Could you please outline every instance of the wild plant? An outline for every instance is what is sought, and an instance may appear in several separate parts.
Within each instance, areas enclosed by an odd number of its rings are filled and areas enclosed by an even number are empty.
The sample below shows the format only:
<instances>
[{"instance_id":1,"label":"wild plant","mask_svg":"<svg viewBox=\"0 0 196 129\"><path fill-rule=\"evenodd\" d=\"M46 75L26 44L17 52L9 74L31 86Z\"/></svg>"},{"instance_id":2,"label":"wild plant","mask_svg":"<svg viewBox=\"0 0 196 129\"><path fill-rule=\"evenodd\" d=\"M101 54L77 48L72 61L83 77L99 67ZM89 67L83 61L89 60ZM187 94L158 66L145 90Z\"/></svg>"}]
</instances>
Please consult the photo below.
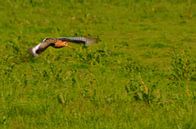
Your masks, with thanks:
<instances>
[{"instance_id":1,"label":"wild plant","mask_svg":"<svg viewBox=\"0 0 196 129\"><path fill-rule=\"evenodd\" d=\"M194 71L193 65L192 64L192 60L190 54L190 50L188 49L178 49L174 48L171 57L171 74L172 84L176 86L181 87L186 90L185 91L187 96L190 96L190 80L192 75Z\"/></svg>"},{"instance_id":2,"label":"wild plant","mask_svg":"<svg viewBox=\"0 0 196 129\"><path fill-rule=\"evenodd\" d=\"M134 100L138 100L143 101L149 103L153 102L154 101L160 97L155 95L154 92L158 85L156 84L158 83L152 83L146 76L145 80L144 77L143 78L145 72L147 72L147 69L144 69L146 68L140 65L135 61L131 59L130 58L125 68L126 69L128 73L129 79L128 83L125 86L125 90L129 96L133 98ZM146 77L147 78L148 82L147 84Z\"/></svg>"}]
</instances>

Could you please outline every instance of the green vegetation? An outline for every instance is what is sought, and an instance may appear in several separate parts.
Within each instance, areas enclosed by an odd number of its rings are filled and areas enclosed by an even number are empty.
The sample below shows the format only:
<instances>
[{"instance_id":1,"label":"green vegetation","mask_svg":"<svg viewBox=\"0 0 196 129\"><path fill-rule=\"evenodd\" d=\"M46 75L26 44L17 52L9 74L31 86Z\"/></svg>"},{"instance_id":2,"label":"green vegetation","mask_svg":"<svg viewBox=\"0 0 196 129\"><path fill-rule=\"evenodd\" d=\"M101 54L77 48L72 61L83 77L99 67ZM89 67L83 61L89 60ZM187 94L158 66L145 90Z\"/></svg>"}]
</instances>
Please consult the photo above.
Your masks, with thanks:
<instances>
[{"instance_id":1,"label":"green vegetation","mask_svg":"<svg viewBox=\"0 0 196 129\"><path fill-rule=\"evenodd\" d=\"M0 9L0 54L0 129L62 129L69 128L77 129L81 128L88 129L179 129L196 129L196 123L196 36L196 0L5 0L1 0ZM28 54L27 49L39 43L43 38L48 37L77 36L88 36L86 35L97 36L102 40L98 44L88 47L73 45L74 49L67 48L57 49L49 48L37 58L33 58Z\"/></svg>"}]
</instances>

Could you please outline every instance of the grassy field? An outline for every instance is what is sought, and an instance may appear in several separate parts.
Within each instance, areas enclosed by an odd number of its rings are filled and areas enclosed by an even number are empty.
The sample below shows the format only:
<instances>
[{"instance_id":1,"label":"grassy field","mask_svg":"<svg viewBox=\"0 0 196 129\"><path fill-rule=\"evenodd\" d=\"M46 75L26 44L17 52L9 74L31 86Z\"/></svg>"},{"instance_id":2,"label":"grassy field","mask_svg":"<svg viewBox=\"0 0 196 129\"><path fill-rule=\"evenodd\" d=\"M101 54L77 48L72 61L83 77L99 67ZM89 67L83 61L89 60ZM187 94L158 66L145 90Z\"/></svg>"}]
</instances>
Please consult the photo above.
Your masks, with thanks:
<instances>
[{"instance_id":1,"label":"grassy field","mask_svg":"<svg viewBox=\"0 0 196 129\"><path fill-rule=\"evenodd\" d=\"M81 0L0 0L0 54L0 129L95 129L196 129L196 0ZM61 49L56 49L50 48L37 58L30 56L27 49L37 44L46 37L79 36L89 36L98 37L102 40L97 44L89 47L72 45L74 49L65 48Z\"/></svg>"}]
</instances>

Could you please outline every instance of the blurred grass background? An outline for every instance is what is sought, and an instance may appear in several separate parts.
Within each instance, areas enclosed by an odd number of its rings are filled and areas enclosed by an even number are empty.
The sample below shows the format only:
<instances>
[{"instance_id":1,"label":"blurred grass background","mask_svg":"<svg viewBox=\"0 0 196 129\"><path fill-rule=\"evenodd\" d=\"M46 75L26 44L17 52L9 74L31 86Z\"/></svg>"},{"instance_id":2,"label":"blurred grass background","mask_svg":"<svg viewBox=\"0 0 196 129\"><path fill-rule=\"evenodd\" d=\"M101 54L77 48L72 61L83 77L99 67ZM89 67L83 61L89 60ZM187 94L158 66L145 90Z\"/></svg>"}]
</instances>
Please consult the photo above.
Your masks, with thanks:
<instances>
[{"instance_id":1,"label":"blurred grass background","mask_svg":"<svg viewBox=\"0 0 196 129\"><path fill-rule=\"evenodd\" d=\"M196 128L196 115L195 111L196 85L196 4L195 0L96 0L92 1L78 0L52 0L48 1L44 0L1 0L0 9L0 51L1 55L0 62L0 128L4 129L39 128L91 128L104 129L127 128L171 129L175 128L182 129L192 129ZM73 45L74 49L65 48L61 49L54 49L50 48L37 58L32 57L28 54L27 49L39 43L43 38L48 37L77 36L88 36L88 35L101 38L99 44L88 47Z\"/></svg>"}]
</instances>

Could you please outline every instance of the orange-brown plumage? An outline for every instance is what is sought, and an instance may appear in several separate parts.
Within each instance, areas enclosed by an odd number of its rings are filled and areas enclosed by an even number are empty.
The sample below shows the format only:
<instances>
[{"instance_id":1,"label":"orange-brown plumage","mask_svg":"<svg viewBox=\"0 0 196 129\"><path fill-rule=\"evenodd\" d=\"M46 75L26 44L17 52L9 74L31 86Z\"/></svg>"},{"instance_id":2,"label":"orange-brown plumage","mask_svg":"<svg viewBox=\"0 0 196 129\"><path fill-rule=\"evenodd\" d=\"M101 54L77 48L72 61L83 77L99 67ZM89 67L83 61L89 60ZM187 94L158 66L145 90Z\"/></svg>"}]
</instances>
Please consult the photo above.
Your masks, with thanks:
<instances>
[{"instance_id":1,"label":"orange-brown plumage","mask_svg":"<svg viewBox=\"0 0 196 129\"><path fill-rule=\"evenodd\" d=\"M69 47L69 43L74 43L88 45L92 44L97 42L97 38L83 37L63 37L61 38L46 38L40 43L32 48L29 49L30 53L34 56L38 56L40 54L44 51L50 46L54 48L56 48Z\"/></svg>"}]
</instances>

